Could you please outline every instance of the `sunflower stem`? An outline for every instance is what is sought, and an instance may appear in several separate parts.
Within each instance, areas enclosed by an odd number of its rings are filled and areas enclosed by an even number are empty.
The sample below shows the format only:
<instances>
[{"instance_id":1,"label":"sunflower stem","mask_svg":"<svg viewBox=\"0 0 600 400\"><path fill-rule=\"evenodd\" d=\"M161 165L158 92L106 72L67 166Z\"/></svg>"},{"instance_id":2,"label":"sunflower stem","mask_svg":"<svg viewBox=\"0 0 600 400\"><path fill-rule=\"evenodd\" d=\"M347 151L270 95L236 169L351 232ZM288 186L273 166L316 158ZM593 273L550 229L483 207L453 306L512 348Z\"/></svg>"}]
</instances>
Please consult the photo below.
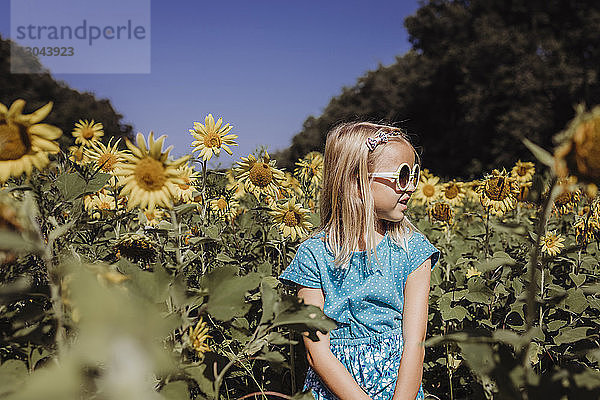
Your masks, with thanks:
<instances>
[{"instance_id":1,"label":"sunflower stem","mask_svg":"<svg viewBox=\"0 0 600 400\"><path fill-rule=\"evenodd\" d=\"M172 209L170 211L172 224L175 228L177 232L176 239L176 259L179 266L183 263L183 260L181 252L181 226L178 221L176 215L175 211Z\"/></svg>"},{"instance_id":2,"label":"sunflower stem","mask_svg":"<svg viewBox=\"0 0 600 400\"><path fill-rule=\"evenodd\" d=\"M486 226L485 245L485 257L486 259L489 255L489 250L490 252L489 245L489 223L490 211L490 207L486 207Z\"/></svg>"},{"instance_id":3,"label":"sunflower stem","mask_svg":"<svg viewBox=\"0 0 600 400\"><path fill-rule=\"evenodd\" d=\"M544 200L543 206L538 215L538 220L536 226L536 237L533 251L531 255L529 269L529 280L527 290L527 330L530 330L533 326L533 319L535 314L534 310L535 306L535 273L538 267L538 262L540 250L540 246L542 234L545 228L549 212L555 196L554 189L558 178L553 177L550 183L547 196Z\"/></svg>"}]
</instances>

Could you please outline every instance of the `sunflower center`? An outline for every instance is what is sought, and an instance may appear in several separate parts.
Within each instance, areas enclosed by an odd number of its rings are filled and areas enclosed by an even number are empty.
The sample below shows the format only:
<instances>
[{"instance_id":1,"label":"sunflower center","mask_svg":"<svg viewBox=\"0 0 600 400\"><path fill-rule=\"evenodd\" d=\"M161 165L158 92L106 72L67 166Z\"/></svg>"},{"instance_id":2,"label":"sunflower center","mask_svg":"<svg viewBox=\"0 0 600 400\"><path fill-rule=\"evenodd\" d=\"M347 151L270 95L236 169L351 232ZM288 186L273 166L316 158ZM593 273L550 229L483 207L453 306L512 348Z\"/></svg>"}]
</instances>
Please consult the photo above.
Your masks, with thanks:
<instances>
[{"instance_id":1,"label":"sunflower center","mask_svg":"<svg viewBox=\"0 0 600 400\"><path fill-rule=\"evenodd\" d=\"M433 197L435 194L435 188L433 185L429 184L425 184L422 189L423 193L426 197Z\"/></svg>"},{"instance_id":2,"label":"sunflower center","mask_svg":"<svg viewBox=\"0 0 600 400\"><path fill-rule=\"evenodd\" d=\"M164 164L153 158L147 157L138 162L138 163L134 173L136 181L140 187L147 191L154 191L162 189L166 180Z\"/></svg>"},{"instance_id":3,"label":"sunflower center","mask_svg":"<svg viewBox=\"0 0 600 400\"><path fill-rule=\"evenodd\" d=\"M0 123L0 160L5 161L19 159L27 153L31 147L26 133L21 131L18 126L12 124Z\"/></svg>"},{"instance_id":4,"label":"sunflower center","mask_svg":"<svg viewBox=\"0 0 600 400\"><path fill-rule=\"evenodd\" d=\"M525 166L519 166L516 171L519 176L523 176L527 175L528 171L528 168Z\"/></svg>"},{"instance_id":5,"label":"sunflower center","mask_svg":"<svg viewBox=\"0 0 600 400\"><path fill-rule=\"evenodd\" d=\"M446 188L445 191L445 197L449 199L452 199L458 196L459 192L458 186L456 184L452 184Z\"/></svg>"},{"instance_id":6,"label":"sunflower center","mask_svg":"<svg viewBox=\"0 0 600 400\"><path fill-rule=\"evenodd\" d=\"M83 160L84 156L84 152L83 147L80 147L75 150L72 153L75 160L76 161L80 162Z\"/></svg>"},{"instance_id":7,"label":"sunflower center","mask_svg":"<svg viewBox=\"0 0 600 400\"><path fill-rule=\"evenodd\" d=\"M114 170L115 166L118 161L117 157L114 154L110 153L104 153L99 157L97 162L98 166L103 166L100 168L106 172L110 172Z\"/></svg>"},{"instance_id":8,"label":"sunflower center","mask_svg":"<svg viewBox=\"0 0 600 400\"><path fill-rule=\"evenodd\" d=\"M271 183L273 175L270 167L267 163L261 162L256 162L252 167L249 174L249 178L254 185L261 187L265 187Z\"/></svg>"},{"instance_id":9,"label":"sunflower center","mask_svg":"<svg viewBox=\"0 0 600 400\"><path fill-rule=\"evenodd\" d=\"M574 196L572 192L567 190L566 190L559 194L556 199L554 203L558 206L564 206L572 202Z\"/></svg>"},{"instance_id":10,"label":"sunflower center","mask_svg":"<svg viewBox=\"0 0 600 400\"><path fill-rule=\"evenodd\" d=\"M89 126L87 126L81 129L81 136L86 139L89 140L93 138L95 132L93 128Z\"/></svg>"},{"instance_id":11,"label":"sunflower center","mask_svg":"<svg viewBox=\"0 0 600 400\"><path fill-rule=\"evenodd\" d=\"M190 187L191 180L187 177L184 178L184 183L182 184L178 184L179 188L182 190L188 190Z\"/></svg>"},{"instance_id":12,"label":"sunflower center","mask_svg":"<svg viewBox=\"0 0 600 400\"><path fill-rule=\"evenodd\" d=\"M105 201L101 201L97 204L97 208L103 210L108 210L112 209L112 205L109 202Z\"/></svg>"},{"instance_id":13,"label":"sunflower center","mask_svg":"<svg viewBox=\"0 0 600 400\"><path fill-rule=\"evenodd\" d=\"M450 206L448 204L444 203L438 203L433 206L432 213L433 217L438 220L443 222L447 222L451 220L452 214L452 210Z\"/></svg>"},{"instance_id":14,"label":"sunflower center","mask_svg":"<svg viewBox=\"0 0 600 400\"><path fill-rule=\"evenodd\" d=\"M204 137L204 143L205 147L213 148L214 147L219 147L222 145L222 141L221 137L218 133L214 132L213 132L206 134Z\"/></svg>"},{"instance_id":15,"label":"sunflower center","mask_svg":"<svg viewBox=\"0 0 600 400\"><path fill-rule=\"evenodd\" d=\"M219 208L219 210L225 210L227 206L227 201L222 197L218 199L216 203L217 208Z\"/></svg>"},{"instance_id":16,"label":"sunflower center","mask_svg":"<svg viewBox=\"0 0 600 400\"><path fill-rule=\"evenodd\" d=\"M546 247L550 249L550 248L554 248L556 245L557 239L558 239L557 237L553 235L550 235L546 237L545 236L544 240Z\"/></svg>"},{"instance_id":17,"label":"sunflower center","mask_svg":"<svg viewBox=\"0 0 600 400\"><path fill-rule=\"evenodd\" d=\"M494 177L489 179L485 186L485 193L489 199L496 201L502 201L507 198L510 194L510 182L504 177L500 176L498 177Z\"/></svg>"},{"instance_id":18,"label":"sunflower center","mask_svg":"<svg viewBox=\"0 0 600 400\"><path fill-rule=\"evenodd\" d=\"M295 212L290 210L286 212L283 219L283 223L288 226L293 227L298 225L300 221L300 219L299 215Z\"/></svg>"}]
</instances>

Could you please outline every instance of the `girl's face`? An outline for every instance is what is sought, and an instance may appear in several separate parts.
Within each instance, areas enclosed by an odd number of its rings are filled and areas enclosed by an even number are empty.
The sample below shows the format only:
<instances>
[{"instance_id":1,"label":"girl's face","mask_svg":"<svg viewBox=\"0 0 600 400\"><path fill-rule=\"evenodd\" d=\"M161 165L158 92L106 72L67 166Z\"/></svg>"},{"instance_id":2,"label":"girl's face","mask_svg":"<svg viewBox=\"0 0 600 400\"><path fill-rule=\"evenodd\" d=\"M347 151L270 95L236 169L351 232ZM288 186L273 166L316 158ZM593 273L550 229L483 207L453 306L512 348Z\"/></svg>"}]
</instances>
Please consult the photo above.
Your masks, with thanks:
<instances>
[{"instance_id":1,"label":"girl's face","mask_svg":"<svg viewBox=\"0 0 600 400\"><path fill-rule=\"evenodd\" d=\"M384 178L374 177L370 184L374 201L376 215L378 219L393 222L400 222L404 217L404 213L407 208L406 203L416 188L412 182L404 191L397 188L395 180ZM415 156L413 148L405 142L390 141L385 146L381 156L380 163L373 172L395 172L403 162L408 163L412 171L415 161Z\"/></svg>"}]
</instances>

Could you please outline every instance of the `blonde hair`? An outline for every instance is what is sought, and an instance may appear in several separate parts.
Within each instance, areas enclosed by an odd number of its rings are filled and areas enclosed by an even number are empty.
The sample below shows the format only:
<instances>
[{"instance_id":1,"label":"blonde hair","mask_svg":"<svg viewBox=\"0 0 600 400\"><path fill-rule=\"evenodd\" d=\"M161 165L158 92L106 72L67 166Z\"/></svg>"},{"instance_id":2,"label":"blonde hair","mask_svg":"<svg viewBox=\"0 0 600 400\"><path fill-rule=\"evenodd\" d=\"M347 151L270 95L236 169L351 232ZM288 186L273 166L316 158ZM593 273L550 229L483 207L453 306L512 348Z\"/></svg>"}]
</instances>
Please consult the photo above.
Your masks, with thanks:
<instances>
[{"instance_id":1,"label":"blonde hair","mask_svg":"<svg viewBox=\"0 0 600 400\"><path fill-rule=\"evenodd\" d=\"M399 136L390 136L389 141L403 142L412 148L415 154L416 162L420 162L420 157L404 132L396 127L365 122L350 122L337 125L327 135L325 150L323 177L320 199L320 225L311 237L325 231L325 244L335 256L334 267L347 268L353 252L358 248L360 238L365 238L367 254L370 264L373 250L378 263L375 239L375 226L376 218L374 200L371 190L368 173L373 171L380 161L385 143L380 144L371 152L366 144L367 138L372 137L380 130L399 133ZM406 216L399 223L385 221L386 231L394 242L406 249L406 239L417 229Z\"/></svg>"}]
</instances>

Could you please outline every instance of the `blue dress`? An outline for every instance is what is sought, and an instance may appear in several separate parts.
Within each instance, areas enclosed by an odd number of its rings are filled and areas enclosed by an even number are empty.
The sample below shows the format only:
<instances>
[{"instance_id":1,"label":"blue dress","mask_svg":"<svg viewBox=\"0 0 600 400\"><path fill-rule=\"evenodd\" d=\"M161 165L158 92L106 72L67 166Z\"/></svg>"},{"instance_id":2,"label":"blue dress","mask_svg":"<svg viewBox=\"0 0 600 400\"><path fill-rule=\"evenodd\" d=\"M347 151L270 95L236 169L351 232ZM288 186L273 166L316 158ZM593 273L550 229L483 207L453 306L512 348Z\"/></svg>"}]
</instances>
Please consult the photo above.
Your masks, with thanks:
<instances>
[{"instance_id":1,"label":"blue dress","mask_svg":"<svg viewBox=\"0 0 600 400\"><path fill-rule=\"evenodd\" d=\"M322 239L326 233L321 232L301 243L292 262L279 277L280 282L294 286L298 284L312 288L321 288L325 296L323 313L337 322L337 328L330 332L330 349L360 385L373 400L390 400L393 396L403 348L402 323L404 288L408 275L430 257L432 270L441 254L420 232L414 232L407 240L408 252L394 242L387 233L377 246L378 264L372 252L372 263L368 263L366 251L353 252L349 265L345 269L333 267L334 256ZM309 366L303 390L311 389L316 400L337 399L328 389L313 369ZM422 383L415 400L424 400Z\"/></svg>"}]
</instances>

